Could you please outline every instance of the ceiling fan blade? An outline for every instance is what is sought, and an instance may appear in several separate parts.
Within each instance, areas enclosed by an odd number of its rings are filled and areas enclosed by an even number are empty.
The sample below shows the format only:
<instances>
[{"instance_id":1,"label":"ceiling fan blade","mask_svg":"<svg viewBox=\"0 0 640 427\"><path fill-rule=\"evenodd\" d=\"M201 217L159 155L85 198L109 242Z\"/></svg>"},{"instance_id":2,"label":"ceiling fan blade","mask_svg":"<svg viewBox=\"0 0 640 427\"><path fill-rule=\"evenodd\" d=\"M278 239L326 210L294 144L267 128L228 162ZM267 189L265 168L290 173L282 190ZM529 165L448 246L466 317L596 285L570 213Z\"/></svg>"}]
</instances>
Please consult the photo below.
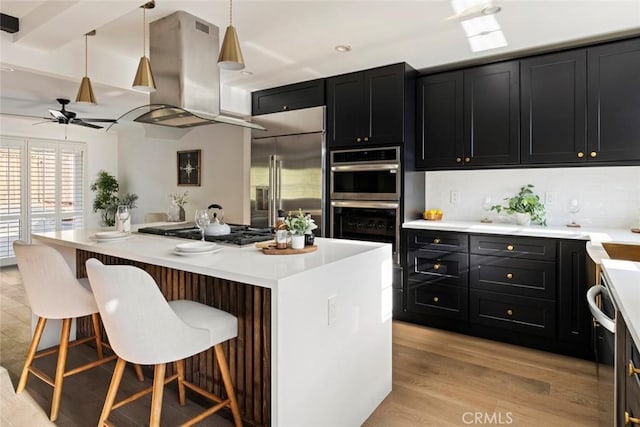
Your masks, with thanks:
<instances>
[{"instance_id":1,"label":"ceiling fan blade","mask_svg":"<svg viewBox=\"0 0 640 427\"><path fill-rule=\"evenodd\" d=\"M88 123L87 123L82 120L78 119L73 119L75 120L70 121L70 124L78 125L95 129L101 129L104 127L96 125L95 125Z\"/></svg>"},{"instance_id":2,"label":"ceiling fan blade","mask_svg":"<svg viewBox=\"0 0 640 427\"><path fill-rule=\"evenodd\" d=\"M47 123L55 123L59 122L56 120L50 119L46 119L43 121L38 122L31 124L33 125L37 125Z\"/></svg>"},{"instance_id":3,"label":"ceiling fan blade","mask_svg":"<svg viewBox=\"0 0 640 427\"><path fill-rule=\"evenodd\" d=\"M8 113L0 112L0 115L6 116L23 118L36 119L46 120L50 121L54 119L52 119L48 117L34 116L33 115L21 114Z\"/></svg>"},{"instance_id":4,"label":"ceiling fan blade","mask_svg":"<svg viewBox=\"0 0 640 427\"><path fill-rule=\"evenodd\" d=\"M91 118L81 118L80 120L84 121L85 122L97 122L114 123L118 121L115 119L109 119Z\"/></svg>"}]
</instances>

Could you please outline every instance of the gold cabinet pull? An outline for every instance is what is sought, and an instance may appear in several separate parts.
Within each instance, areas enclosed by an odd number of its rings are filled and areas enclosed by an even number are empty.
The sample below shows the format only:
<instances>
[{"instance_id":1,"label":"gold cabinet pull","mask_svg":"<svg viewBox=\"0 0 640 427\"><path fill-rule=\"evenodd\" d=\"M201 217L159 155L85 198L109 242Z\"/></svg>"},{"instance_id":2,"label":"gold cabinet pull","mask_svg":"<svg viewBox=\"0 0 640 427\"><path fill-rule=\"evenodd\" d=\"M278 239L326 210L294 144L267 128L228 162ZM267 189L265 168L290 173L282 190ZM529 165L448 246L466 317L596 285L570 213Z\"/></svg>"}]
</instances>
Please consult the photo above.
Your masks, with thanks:
<instances>
[{"instance_id":1,"label":"gold cabinet pull","mask_svg":"<svg viewBox=\"0 0 640 427\"><path fill-rule=\"evenodd\" d=\"M577 153L577 157L579 158L583 158L584 156L584 152L581 151Z\"/></svg>"},{"instance_id":2,"label":"gold cabinet pull","mask_svg":"<svg viewBox=\"0 0 640 427\"><path fill-rule=\"evenodd\" d=\"M287 110L288 108L287 104L286 106L285 104L283 107L283 110Z\"/></svg>"},{"instance_id":3,"label":"gold cabinet pull","mask_svg":"<svg viewBox=\"0 0 640 427\"><path fill-rule=\"evenodd\" d=\"M507 279L511 279L513 278L513 274L511 273L507 273L506 276Z\"/></svg>"},{"instance_id":4,"label":"gold cabinet pull","mask_svg":"<svg viewBox=\"0 0 640 427\"><path fill-rule=\"evenodd\" d=\"M462 158L458 157L457 156L456 161L457 163L461 163L462 162Z\"/></svg>"},{"instance_id":5,"label":"gold cabinet pull","mask_svg":"<svg viewBox=\"0 0 640 427\"><path fill-rule=\"evenodd\" d=\"M507 245L506 249L509 251L513 251L514 250L514 246L512 245Z\"/></svg>"},{"instance_id":6,"label":"gold cabinet pull","mask_svg":"<svg viewBox=\"0 0 640 427\"><path fill-rule=\"evenodd\" d=\"M440 244L441 240L439 238L435 238L433 241L434 244Z\"/></svg>"},{"instance_id":7,"label":"gold cabinet pull","mask_svg":"<svg viewBox=\"0 0 640 427\"><path fill-rule=\"evenodd\" d=\"M628 364L628 374L629 376L633 376L634 374L639 375L640 373L640 368L636 368L633 363L634 362L630 360Z\"/></svg>"},{"instance_id":8,"label":"gold cabinet pull","mask_svg":"<svg viewBox=\"0 0 640 427\"><path fill-rule=\"evenodd\" d=\"M356 137L356 142L361 142L361 138L359 136L357 139Z\"/></svg>"},{"instance_id":9,"label":"gold cabinet pull","mask_svg":"<svg viewBox=\"0 0 640 427\"><path fill-rule=\"evenodd\" d=\"M433 265L433 269L435 270L439 270L441 266L441 264L437 263Z\"/></svg>"},{"instance_id":10,"label":"gold cabinet pull","mask_svg":"<svg viewBox=\"0 0 640 427\"><path fill-rule=\"evenodd\" d=\"M624 423L625 427L629 426L632 424L636 425L640 425L640 418L630 416L629 412L625 411L625 418Z\"/></svg>"},{"instance_id":11,"label":"gold cabinet pull","mask_svg":"<svg viewBox=\"0 0 640 427\"><path fill-rule=\"evenodd\" d=\"M370 140L369 139L368 137L364 137L364 141L366 142Z\"/></svg>"},{"instance_id":12,"label":"gold cabinet pull","mask_svg":"<svg viewBox=\"0 0 640 427\"><path fill-rule=\"evenodd\" d=\"M439 297L435 296L434 298L433 296L433 301L437 303L439 301Z\"/></svg>"},{"instance_id":13,"label":"gold cabinet pull","mask_svg":"<svg viewBox=\"0 0 640 427\"><path fill-rule=\"evenodd\" d=\"M507 312L506 310L507 315L512 316L513 314L513 310L511 309L507 309Z\"/></svg>"},{"instance_id":14,"label":"gold cabinet pull","mask_svg":"<svg viewBox=\"0 0 640 427\"><path fill-rule=\"evenodd\" d=\"M597 157L597 152L593 151L591 152L590 153L590 157L594 158Z\"/></svg>"},{"instance_id":15,"label":"gold cabinet pull","mask_svg":"<svg viewBox=\"0 0 640 427\"><path fill-rule=\"evenodd\" d=\"M471 159L469 158L471 157L465 157L464 161L466 162L464 163L469 163Z\"/></svg>"}]
</instances>

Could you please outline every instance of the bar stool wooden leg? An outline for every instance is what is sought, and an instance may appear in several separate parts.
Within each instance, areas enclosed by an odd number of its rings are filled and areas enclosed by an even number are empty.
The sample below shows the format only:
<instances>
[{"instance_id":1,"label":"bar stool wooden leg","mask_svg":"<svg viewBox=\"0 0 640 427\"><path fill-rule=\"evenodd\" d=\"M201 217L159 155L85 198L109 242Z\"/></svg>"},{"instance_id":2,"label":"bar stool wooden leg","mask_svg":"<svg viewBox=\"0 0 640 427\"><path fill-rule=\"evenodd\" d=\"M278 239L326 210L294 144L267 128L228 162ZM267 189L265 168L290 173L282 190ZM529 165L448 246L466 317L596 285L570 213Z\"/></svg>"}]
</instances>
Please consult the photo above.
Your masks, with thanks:
<instances>
[{"instance_id":1,"label":"bar stool wooden leg","mask_svg":"<svg viewBox=\"0 0 640 427\"><path fill-rule=\"evenodd\" d=\"M104 426L106 421L108 418L114 403L117 393L124 371L126 365L126 361L122 358L118 358L114 370L109 388L106 396L105 401L101 415L99 420L98 425L100 427Z\"/></svg>"},{"instance_id":2,"label":"bar stool wooden leg","mask_svg":"<svg viewBox=\"0 0 640 427\"><path fill-rule=\"evenodd\" d=\"M64 379L65 368L68 349L70 332L72 319L69 318L63 319L60 343L55 376L53 395L51 410L51 415L50 417L51 421L56 421L58 415Z\"/></svg>"},{"instance_id":3,"label":"bar stool wooden leg","mask_svg":"<svg viewBox=\"0 0 640 427\"><path fill-rule=\"evenodd\" d=\"M182 407L186 404L186 396L184 382L184 360L176 361L176 367L178 378L179 402Z\"/></svg>"},{"instance_id":4,"label":"bar stool wooden leg","mask_svg":"<svg viewBox=\"0 0 640 427\"><path fill-rule=\"evenodd\" d=\"M144 377L142 369L140 365L138 364L134 364L134 370L137 378L140 382L144 381Z\"/></svg>"},{"instance_id":5,"label":"bar stool wooden leg","mask_svg":"<svg viewBox=\"0 0 640 427\"><path fill-rule=\"evenodd\" d=\"M103 350L101 334L101 328L100 321L98 312L97 313L92 314L92 321L94 330L96 346L97 351L98 359L102 359L104 357Z\"/></svg>"},{"instance_id":6,"label":"bar stool wooden leg","mask_svg":"<svg viewBox=\"0 0 640 427\"><path fill-rule=\"evenodd\" d=\"M222 344L218 344L214 346L215 355L217 359L227 395L230 402L230 407L233 415L235 427L242 427L242 422L236 398L234 388L232 383L223 349Z\"/></svg>"},{"instance_id":7,"label":"bar stool wooden leg","mask_svg":"<svg viewBox=\"0 0 640 427\"><path fill-rule=\"evenodd\" d=\"M34 359L47 319L39 316L36 326L32 340L28 350L27 355L24 367L15 393L21 393L25 389L27 382L29 373L29 369Z\"/></svg>"},{"instance_id":8,"label":"bar stool wooden leg","mask_svg":"<svg viewBox=\"0 0 640 427\"><path fill-rule=\"evenodd\" d=\"M159 427L162 407L163 389L164 389L166 364L155 364L152 396L150 420L149 427Z\"/></svg>"}]
</instances>

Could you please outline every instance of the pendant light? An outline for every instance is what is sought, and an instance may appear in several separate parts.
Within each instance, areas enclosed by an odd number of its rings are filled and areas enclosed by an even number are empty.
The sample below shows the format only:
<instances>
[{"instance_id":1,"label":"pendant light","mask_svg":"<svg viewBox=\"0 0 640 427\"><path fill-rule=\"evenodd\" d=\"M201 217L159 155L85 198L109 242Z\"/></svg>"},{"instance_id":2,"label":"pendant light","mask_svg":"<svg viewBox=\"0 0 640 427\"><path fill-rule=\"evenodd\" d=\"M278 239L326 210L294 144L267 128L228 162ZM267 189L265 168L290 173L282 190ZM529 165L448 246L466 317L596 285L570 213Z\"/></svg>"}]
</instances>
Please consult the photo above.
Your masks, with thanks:
<instances>
[{"instance_id":1,"label":"pendant light","mask_svg":"<svg viewBox=\"0 0 640 427\"><path fill-rule=\"evenodd\" d=\"M223 69L234 70L242 70L245 66L236 30L232 23L232 0L230 0L230 23L226 30L223 42L218 59L218 66Z\"/></svg>"},{"instance_id":2,"label":"pendant light","mask_svg":"<svg viewBox=\"0 0 640 427\"><path fill-rule=\"evenodd\" d=\"M88 36L93 36L96 34L95 30L92 31L84 35L85 39L85 74L82 79L81 84L77 93L76 102L83 103L96 104L96 101L92 87L91 82L88 76L87 70L88 54Z\"/></svg>"},{"instance_id":3,"label":"pendant light","mask_svg":"<svg viewBox=\"0 0 640 427\"><path fill-rule=\"evenodd\" d=\"M143 8L143 54L140 59L137 71L133 83L132 88L136 90L142 91L147 93L156 91L156 86L149 59L146 55L146 33L147 29L146 24L146 9L150 9L155 7L155 1L151 1L139 7Z\"/></svg>"}]
</instances>

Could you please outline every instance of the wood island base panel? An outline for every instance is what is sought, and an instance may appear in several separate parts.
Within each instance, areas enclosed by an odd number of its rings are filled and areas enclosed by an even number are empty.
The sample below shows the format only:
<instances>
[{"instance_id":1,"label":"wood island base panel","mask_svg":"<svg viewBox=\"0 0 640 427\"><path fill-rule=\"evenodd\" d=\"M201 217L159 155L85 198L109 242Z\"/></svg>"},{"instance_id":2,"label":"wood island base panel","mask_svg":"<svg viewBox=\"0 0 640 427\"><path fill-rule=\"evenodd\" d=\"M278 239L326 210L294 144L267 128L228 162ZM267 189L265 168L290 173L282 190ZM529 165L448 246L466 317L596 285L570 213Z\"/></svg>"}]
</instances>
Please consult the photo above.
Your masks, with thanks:
<instances>
[{"instance_id":1,"label":"wood island base panel","mask_svg":"<svg viewBox=\"0 0 640 427\"><path fill-rule=\"evenodd\" d=\"M238 336L223 344L243 421L246 425L263 426L271 426L271 336L271 289L145 263L120 258L83 250L76 250L77 278L86 277L85 261L90 258L95 258L106 264L134 265L148 272L155 280L167 301L182 299L193 300L229 312L238 318ZM185 360L185 373L187 380L209 391L221 396L226 396L222 378L211 349ZM82 336L92 335L91 317L85 317L77 321L77 335ZM167 367L167 376L173 372L174 368L170 363Z\"/></svg>"}]
</instances>

